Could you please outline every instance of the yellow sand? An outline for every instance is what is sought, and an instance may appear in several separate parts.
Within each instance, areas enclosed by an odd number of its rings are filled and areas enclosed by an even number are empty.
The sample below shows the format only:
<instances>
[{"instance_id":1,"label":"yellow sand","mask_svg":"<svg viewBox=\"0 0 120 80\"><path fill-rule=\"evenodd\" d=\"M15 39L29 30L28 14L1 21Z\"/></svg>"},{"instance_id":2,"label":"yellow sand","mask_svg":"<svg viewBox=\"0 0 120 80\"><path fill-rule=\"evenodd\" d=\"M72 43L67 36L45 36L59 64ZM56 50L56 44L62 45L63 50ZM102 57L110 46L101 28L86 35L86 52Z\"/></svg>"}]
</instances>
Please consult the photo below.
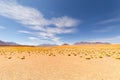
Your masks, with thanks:
<instances>
[{"instance_id":1,"label":"yellow sand","mask_svg":"<svg viewBox=\"0 0 120 80\"><path fill-rule=\"evenodd\" d=\"M27 59L23 60L16 58L9 60L10 59L0 58L0 80L120 80L120 60L115 59L111 58L109 58L95 59L89 60L81 59L78 57L70 57L60 56L56 57L40 56L32 56L34 57L25 58Z\"/></svg>"}]
</instances>

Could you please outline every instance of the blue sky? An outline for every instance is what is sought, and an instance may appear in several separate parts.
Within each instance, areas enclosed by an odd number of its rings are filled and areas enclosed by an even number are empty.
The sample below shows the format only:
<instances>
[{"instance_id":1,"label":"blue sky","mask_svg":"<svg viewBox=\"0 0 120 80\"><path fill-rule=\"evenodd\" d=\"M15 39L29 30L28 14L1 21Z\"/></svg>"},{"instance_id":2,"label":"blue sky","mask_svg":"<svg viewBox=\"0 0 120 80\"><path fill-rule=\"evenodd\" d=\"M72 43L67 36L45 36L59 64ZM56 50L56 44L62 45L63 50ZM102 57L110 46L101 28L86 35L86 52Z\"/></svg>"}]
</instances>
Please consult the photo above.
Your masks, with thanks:
<instances>
[{"instance_id":1,"label":"blue sky","mask_svg":"<svg viewBox=\"0 0 120 80\"><path fill-rule=\"evenodd\" d=\"M1 0L0 3L0 40L6 41L10 41L16 42L20 44L36 45L41 44L49 44L47 43L54 44L58 44L69 43L71 44L75 42L84 41L97 41L115 43L120 43L120 0L28 0Z\"/></svg>"}]
</instances>

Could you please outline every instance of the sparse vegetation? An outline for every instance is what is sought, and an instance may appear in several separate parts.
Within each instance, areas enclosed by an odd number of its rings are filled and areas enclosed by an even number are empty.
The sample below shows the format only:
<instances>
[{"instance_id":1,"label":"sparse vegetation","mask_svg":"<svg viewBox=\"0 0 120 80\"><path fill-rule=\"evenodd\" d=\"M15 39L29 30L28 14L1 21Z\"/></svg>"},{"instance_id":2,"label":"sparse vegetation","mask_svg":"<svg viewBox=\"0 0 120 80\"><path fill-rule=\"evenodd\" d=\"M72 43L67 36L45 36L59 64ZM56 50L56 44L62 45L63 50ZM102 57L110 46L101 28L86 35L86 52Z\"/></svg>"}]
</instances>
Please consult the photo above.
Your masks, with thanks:
<instances>
[{"instance_id":1,"label":"sparse vegetation","mask_svg":"<svg viewBox=\"0 0 120 80\"><path fill-rule=\"evenodd\" d=\"M18 54L23 56L18 58L21 58L22 60L25 59L26 56L29 56L30 58L31 54L34 55L38 55L36 56L41 55L53 56L55 57L59 55L75 56L77 56L81 58L84 58L88 60L96 58L111 57L113 57L117 59L120 59L120 47L119 49L120 45L85 45L81 46L61 46L45 47L9 47L11 46L5 47L0 47L0 56L7 56L16 55ZM10 59L13 57L8 57L8 59Z\"/></svg>"}]
</instances>

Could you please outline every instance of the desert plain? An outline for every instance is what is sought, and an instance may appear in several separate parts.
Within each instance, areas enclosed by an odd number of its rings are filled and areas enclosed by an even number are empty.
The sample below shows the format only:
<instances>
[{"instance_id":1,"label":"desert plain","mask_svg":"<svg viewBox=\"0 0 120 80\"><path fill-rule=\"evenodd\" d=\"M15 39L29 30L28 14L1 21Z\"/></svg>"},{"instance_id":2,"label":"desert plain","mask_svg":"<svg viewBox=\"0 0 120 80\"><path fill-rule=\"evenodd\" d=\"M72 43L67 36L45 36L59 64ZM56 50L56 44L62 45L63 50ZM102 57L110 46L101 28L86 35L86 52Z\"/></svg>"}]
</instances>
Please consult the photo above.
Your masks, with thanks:
<instances>
[{"instance_id":1,"label":"desert plain","mask_svg":"<svg viewBox=\"0 0 120 80\"><path fill-rule=\"evenodd\" d=\"M120 45L118 44L113 44L105 45L101 44L103 45L89 45L69 46L58 46L40 47L36 47L16 46L1 46L0 49L0 80L120 80Z\"/></svg>"}]
</instances>

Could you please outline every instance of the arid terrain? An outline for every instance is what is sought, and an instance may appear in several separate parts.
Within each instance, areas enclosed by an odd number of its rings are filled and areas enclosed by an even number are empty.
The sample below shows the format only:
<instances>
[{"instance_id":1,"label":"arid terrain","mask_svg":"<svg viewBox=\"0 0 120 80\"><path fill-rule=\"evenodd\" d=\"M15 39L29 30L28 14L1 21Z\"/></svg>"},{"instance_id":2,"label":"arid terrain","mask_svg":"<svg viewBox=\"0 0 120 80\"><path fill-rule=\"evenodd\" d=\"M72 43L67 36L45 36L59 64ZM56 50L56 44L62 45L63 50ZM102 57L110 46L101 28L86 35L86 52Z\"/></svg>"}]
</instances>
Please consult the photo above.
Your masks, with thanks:
<instances>
[{"instance_id":1,"label":"arid terrain","mask_svg":"<svg viewBox=\"0 0 120 80\"><path fill-rule=\"evenodd\" d=\"M1 46L0 49L0 80L120 80L120 45L114 45L110 44L106 45L102 44L103 45L88 45L68 46L61 46L41 47L33 47L7 46Z\"/></svg>"}]
</instances>

